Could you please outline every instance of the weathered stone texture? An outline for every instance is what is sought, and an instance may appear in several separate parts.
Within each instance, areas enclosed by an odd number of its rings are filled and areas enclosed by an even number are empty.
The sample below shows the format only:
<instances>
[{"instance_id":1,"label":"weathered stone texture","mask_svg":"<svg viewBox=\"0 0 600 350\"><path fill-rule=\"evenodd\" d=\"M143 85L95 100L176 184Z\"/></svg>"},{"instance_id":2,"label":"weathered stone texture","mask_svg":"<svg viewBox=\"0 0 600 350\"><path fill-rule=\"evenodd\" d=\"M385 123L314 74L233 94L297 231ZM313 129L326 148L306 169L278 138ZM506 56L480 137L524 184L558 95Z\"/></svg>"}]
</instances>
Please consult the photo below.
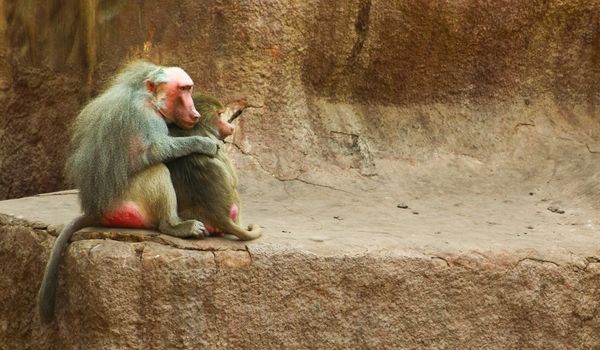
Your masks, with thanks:
<instances>
[{"instance_id":1,"label":"weathered stone texture","mask_svg":"<svg viewBox=\"0 0 600 350\"><path fill-rule=\"evenodd\" d=\"M152 242L121 242L110 240L80 240L70 246L61 276L56 322L48 326L41 325L35 313L35 293L43 272L44 258L52 241L43 229L34 229L27 224L10 221L0 227L1 307L0 342L6 349L77 349L81 348L110 349L286 348L293 349L320 348L336 349L355 348L484 348L488 349L557 348L594 348L600 345L598 308L600 301L600 269L594 260L581 267L502 254L484 256L474 251L437 258L411 251L395 251L384 254L338 254L326 256L259 243L226 250L179 249Z\"/></svg>"},{"instance_id":2,"label":"weathered stone texture","mask_svg":"<svg viewBox=\"0 0 600 350\"><path fill-rule=\"evenodd\" d=\"M56 322L44 327L35 315L35 297L57 225L77 215L75 195L44 196L0 203L0 349L375 348L600 349L600 239L598 235L600 202L600 2L587 0L511 1L458 0L454 1L353 0L349 1L118 1L0 0L0 199L66 188L62 170L67 152L69 125L82 105L99 92L120 65L133 58L146 58L161 64L178 64L191 73L199 89L226 100L243 97L259 108L245 112L227 149L240 170L245 217L266 227L263 239L246 244L224 240L188 241L141 233L90 230L79 233L68 249L61 273ZM564 214L547 210L554 205Z\"/></svg>"},{"instance_id":3,"label":"weathered stone texture","mask_svg":"<svg viewBox=\"0 0 600 350\"><path fill-rule=\"evenodd\" d=\"M598 141L598 105L600 101L600 5L594 1L579 0L561 1L377 1L373 0L280 2L274 1L174 1L170 2L58 1L0 1L0 119L0 198L15 197L65 188L62 172L68 141L66 130L82 104L96 94L120 65L131 58L144 57L159 63L181 65L193 75L199 89L226 99L242 96L262 107L242 119L234 139L239 148L259 161L263 169L281 179L311 178L315 168L332 166L334 172L341 168L371 176L377 173L372 159L426 157L436 152L448 152L481 158L504 150L514 150L512 137L514 125L533 122L518 117L531 106L560 130L582 132L587 137Z\"/></svg>"}]
</instances>

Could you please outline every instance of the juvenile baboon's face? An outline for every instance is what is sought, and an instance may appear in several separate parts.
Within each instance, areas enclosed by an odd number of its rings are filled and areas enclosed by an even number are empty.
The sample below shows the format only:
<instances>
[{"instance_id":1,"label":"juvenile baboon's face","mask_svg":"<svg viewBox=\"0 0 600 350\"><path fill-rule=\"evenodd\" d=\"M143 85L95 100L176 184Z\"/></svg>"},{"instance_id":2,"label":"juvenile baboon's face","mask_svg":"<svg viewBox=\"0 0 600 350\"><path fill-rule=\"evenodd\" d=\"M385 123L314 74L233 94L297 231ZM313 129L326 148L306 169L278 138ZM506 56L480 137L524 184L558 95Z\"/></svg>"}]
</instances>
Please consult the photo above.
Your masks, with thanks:
<instances>
[{"instance_id":1,"label":"juvenile baboon's face","mask_svg":"<svg viewBox=\"0 0 600 350\"><path fill-rule=\"evenodd\" d=\"M220 108L215 111L216 115L214 121L214 125L217 129L221 140L225 139L227 136L232 135L235 130L235 126L231 122L237 117L233 115L238 115L247 105L246 100L238 100L230 102L225 106L220 106Z\"/></svg>"},{"instance_id":2,"label":"juvenile baboon's face","mask_svg":"<svg viewBox=\"0 0 600 350\"><path fill-rule=\"evenodd\" d=\"M200 114L196 109L193 103L192 94L194 85L192 80L186 72L180 68L176 67L170 67L165 71L169 77L169 82L158 85L154 93L158 103L158 107L162 115L169 123L173 123L182 128L187 129L192 128L199 120Z\"/></svg>"},{"instance_id":3,"label":"juvenile baboon's face","mask_svg":"<svg viewBox=\"0 0 600 350\"><path fill-rule=\"evenodd\" d=\"M235 127L234 125L228 122L228 119L224 113L219 113L218 119L217 117L216 120L216 126L219 133L219 139L223 140L227 137L233 134Z\"/></svg>"}]
</instances>

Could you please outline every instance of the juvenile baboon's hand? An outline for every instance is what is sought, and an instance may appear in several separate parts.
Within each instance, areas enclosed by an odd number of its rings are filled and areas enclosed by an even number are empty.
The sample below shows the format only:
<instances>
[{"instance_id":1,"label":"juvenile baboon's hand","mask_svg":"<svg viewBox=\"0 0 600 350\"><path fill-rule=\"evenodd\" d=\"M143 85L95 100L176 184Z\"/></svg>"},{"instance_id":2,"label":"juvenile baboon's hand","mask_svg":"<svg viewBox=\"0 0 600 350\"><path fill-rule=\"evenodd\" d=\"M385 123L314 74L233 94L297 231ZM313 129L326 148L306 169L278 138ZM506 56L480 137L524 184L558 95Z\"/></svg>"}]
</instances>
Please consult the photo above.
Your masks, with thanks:
<instances>
[{"instance_id":1,"label":"juvenile baboon's hand","mask_svg":"<svg viewBox=\"0 0 600 350\"><path fill-rule=\"evenodd\" d=\"M199 153L212 157L216 156L217 153L220 147L219 142L209 138L205 137L197 136L197 146L196 151Z\"/></svg>"}]
</instances>

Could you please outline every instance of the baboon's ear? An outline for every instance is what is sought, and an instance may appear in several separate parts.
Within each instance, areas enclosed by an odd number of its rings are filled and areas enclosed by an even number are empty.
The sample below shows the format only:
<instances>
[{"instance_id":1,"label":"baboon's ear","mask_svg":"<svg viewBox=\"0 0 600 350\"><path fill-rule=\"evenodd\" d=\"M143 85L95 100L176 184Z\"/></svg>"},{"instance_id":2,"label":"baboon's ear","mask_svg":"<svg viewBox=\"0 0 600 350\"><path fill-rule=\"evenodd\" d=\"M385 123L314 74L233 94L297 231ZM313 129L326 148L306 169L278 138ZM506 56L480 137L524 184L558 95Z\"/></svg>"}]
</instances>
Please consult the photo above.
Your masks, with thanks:
<instances>
[{"instance_id":1,"label":"baboon's ear","mask_svg":"<svg viewBox=\"0 0 600 350\"><path fill-rule=\"evenodd\" d=\"M151 93L154 94L156 89L156 86L153 81L152 81L148 79L145 83L146 90Z\"/></svg>"}]
</instances>

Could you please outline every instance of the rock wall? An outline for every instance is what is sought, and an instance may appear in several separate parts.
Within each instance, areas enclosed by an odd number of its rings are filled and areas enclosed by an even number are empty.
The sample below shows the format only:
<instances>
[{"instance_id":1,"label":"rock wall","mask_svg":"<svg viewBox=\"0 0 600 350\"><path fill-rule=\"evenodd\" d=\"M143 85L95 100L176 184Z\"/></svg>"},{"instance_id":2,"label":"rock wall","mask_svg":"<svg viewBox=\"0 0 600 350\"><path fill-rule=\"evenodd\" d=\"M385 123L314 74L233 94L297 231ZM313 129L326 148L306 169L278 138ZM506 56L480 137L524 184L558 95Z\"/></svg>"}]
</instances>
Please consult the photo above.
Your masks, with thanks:
<instances>
[{"instance_id":1,"label":"rock wall","mask_svg":"<svg viewBox=\"0 0 600 350\"><path fill-rule=\"evenodd\" d=\"M273 1L145 1L141 2L32 0L0 1L0 174L0 199L67 188L62 172L67 150L70 123L84 102L98 93L117 68L130 59L143 57L161 64L178 64L194 77L198 88L225 99L243 97L262 107L243 117L233 141L242 153L255 158L257 167L282 180L317 181L323 172L365 176L378 175L377 160L386 159L417 162L440 153L464 155L480 159L512 157L515 151L548 156L548 145L538 141L550 137L572 138L588 148L599 140L600 66L600 3L584 0L552 1L381 1L373 0L285 2ZM544 135L533 135L525 141L514 139L516 128L540 125Z\"/></svg>"},{"instance_id":2,"label":"rock wall","mask_svg":"<svg viewBox=\"0 0 600 350\"><path fill-rule=\"evenodd\" d=\"M600 196L600 2L584 0L483 1L373 0L244 1L222 0L144 1L0 0L0 199L68 188L62 175L71 122L83 104L98 93L120 65L136 57L184 67L192 76L198 88L227 100L243 97L257 106L241 118L229 150L237 159L253 218L268 227L264 239L244 245L224 240L189 241L106 232L82 234L69 248L61 272L57 321L45 327L35 316L35 295L55 232L45 221L15 219L16 204L4 202L0 227L0 348L66 349L89 348L393 348L592 348L599 346L597 221ZM64 223L78 212L74 194L67 205L55 196L40 204L30 198L16 217L34 218L42 212L55 223ZM559 217L545 209L557 203L568 211ZM409 201L412 210L398 213L399 199Z\"/></svg>"},{"instance_id":3,"label":"rock wall","mask_svg":"<svg viewBox=\"0 0 600 350\"><path fill-rule=\"evenodd\" d=\"M0 216L0 306L3 311L0 321L0 340L6 349L277 349L344 349L401 348L405 349L440 348L531 349L564 348L593 349L600 344L598 311L600 266L597 259L582 259L571 255L571 261L556 262L531 258L521 254L467 252L437 256L389 248L385 251L357 254L336 253L325 255L263 243L246 245L219 241L192 241L137 237L141 242L89 239L72 242L62 269L55 322L44 326L35 313L35 297L45 261L42 257L52 243L46 227ZM96 233L83 238L103 238ZM129 240L125 234L119 240Z\"/></svg>"}]
</instances>

